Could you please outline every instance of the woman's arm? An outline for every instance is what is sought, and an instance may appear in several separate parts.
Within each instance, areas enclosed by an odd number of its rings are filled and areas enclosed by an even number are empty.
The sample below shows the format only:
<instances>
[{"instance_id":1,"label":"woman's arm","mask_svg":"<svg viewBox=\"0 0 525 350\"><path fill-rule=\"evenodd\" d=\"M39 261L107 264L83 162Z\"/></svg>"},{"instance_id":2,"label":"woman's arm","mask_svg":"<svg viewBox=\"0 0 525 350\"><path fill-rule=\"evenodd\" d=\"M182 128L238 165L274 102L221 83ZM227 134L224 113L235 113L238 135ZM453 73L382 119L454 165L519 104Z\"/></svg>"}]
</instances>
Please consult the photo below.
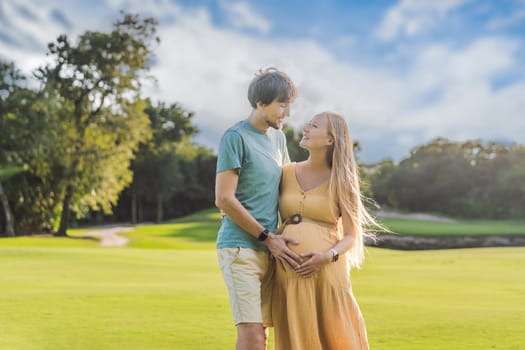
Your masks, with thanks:
<instances>
[{"instance_id":1,"label":"woman's arm","mask_svg":"<svg viewBox=\"0 0 525 350\"><path fill-rule=\"evenodd\" d=\"M333 262L335 254L342 255L347 252L351 248L354 241L354 235L355 229L349 214L344 212L342 215L343 237L333 246L329 250L321 252L322 251L309 251L300 255L306 260L295 271L300 275L304 277L308 277L319 271L325 265Z\"/></svg>"}]
</instances>

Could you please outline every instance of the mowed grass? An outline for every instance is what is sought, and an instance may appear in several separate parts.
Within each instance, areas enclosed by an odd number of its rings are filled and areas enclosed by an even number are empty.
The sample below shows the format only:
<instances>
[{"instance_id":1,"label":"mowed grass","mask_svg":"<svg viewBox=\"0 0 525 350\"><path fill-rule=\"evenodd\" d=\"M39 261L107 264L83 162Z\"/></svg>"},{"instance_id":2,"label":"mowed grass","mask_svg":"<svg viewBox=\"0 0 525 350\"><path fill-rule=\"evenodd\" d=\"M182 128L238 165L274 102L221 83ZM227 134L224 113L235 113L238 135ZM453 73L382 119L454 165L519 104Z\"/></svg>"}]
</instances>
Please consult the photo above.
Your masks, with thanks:
<instances>
[{"instance_id":1,"label":"mowed grass","mask_svg":"<svg viewBox=\"0 0 525 350\"><path fill-rule=\"evenodd\" d=\"M217 209L208 209L188 216L157 225L142 225L136 226L135 230L121 234L130 238L130 242L129 247L151 249L202 249L206 250L215 249L215 241L220 224L221 216Z\"/></svg>"},{"instance_id":2,"label":"mowed grass","mask_svg":"<svg viewBox=\"0 0 525 350\"><path fill-rule=\"evenodd\" d=\"M132 241L130 246L123 248L101 248L94 241L77 239L37 238L0 239L0 349L40 350L45 349L234 349L235 333L229 309L227 292L217 264L214 243L219 217L215 210L211 210L161 225L139 227L134 232L126 233ZM352 272L353 289L366 320L371 349L403 350L438 349L525 349L525 247L519 248L490 248L408 252L369 248L363 269Z\"/></svg>"},{"instance_id":3,"label":"mowed grass","mask_svg":"<svg viewBox=\"0 0 525 350\"><path fill-rule=\"evenodd\" d=\"M235 334L228 306L227 294L217 266L215 252L208 250L168 250L136 249L1 247L0 262L2 269L0 304L0 349L233 349ZM412 252L401 252L370 248L364 269L352 273L354 291L366 319L372 349L524 349L525 339L525 248L506 248Z\"/></svg>"},{"instance_id":4,"label":"mowed grass","mask_svg":"<svg viewBox=\"0 0 525 350\"><path fill-rule=\"evenodd\" d=\"M488 248L408 252L404 251L383 250L375 248L369 251L364 269L351 273L356 295L361 306L366 320L372 349L420 350L425 349L505 349L509 350L525 349L525 248Z\"/></svg>"},{"instance_id":5,"label":"mowed grass","mask_svg":"<svg viewBox=\"0 0 525 350\"><path fill-rule=\"evenodd\" d=\"M119 349L231 349L235 338L234 329L231 323L226 292L213 251L179 250L159 250L95 248L69 248L1 247L0 252L0 263L2 267L0 282L0 349L34 350L83 349Z\"/></svg>"}]
</instances>

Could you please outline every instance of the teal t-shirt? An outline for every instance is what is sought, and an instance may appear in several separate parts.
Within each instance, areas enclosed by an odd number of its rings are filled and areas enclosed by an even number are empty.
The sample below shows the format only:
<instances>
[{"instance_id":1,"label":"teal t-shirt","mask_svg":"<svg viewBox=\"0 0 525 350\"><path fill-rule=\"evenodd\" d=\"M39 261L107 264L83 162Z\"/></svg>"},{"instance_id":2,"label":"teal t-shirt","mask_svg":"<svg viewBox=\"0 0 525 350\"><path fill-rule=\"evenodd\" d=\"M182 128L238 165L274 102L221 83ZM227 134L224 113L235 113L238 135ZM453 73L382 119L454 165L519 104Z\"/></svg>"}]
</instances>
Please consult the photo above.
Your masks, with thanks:
<instances>
[{"instance_id":1,"label":"teal t-shirt","mask_svg":"<svg viewBox=\"0 0 525 350\"><path fill-rule=\"evenodd\" d=\"M277 229L279 187L282 170L282 165L290 161L286 145L286 140L282 131L270 128L264 133L251 125L247 120L243 120L227 130L222 137L218 154L217 173L231 169L238 169L239 178L235 196L241 203L261 225L273 232ZM217 248L238 247L250 248L257 250L267 250L266 246L241 228L226 215L222 220L217 239Z\"/></svg>"}]
</instances>

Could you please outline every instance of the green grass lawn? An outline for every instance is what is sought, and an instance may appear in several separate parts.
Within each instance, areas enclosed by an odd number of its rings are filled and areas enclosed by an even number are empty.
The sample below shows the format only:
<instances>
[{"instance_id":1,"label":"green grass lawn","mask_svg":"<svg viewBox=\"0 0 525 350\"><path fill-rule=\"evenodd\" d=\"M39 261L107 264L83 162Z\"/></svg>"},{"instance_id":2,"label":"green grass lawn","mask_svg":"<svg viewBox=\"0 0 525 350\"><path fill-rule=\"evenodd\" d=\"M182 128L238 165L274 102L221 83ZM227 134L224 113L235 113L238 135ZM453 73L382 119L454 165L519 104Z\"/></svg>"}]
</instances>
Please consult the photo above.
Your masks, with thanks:
<instances>
[{"instance_id":1,"label":"green grass lawn","mask_svg":"<svg viewBox=\"0 0 525 350\"><path fill-rule=\"evenodd\" d=\"M138 227L135 232L126 233L131 240L131 245L124 248L101 248L93 241L80 239L30 238L0 239L0 349L32 350L89 349L234 349L235 331L230 314L227 294L219 270L214 249L218 215L215 211L205 211L191 217L160 225ZM366 319L371 349L388 350L480 349L525 350L525 247L441 250L437 251L396 251L370 248L363 269L351 272L354 291Z\"/></svg>"},{"instance_id":2,"label":"green grass lawn","mask_svg":"<svg viewBox=\"0 0 525 350\"><path fill-rule=\"evenodd\" d=\"M134 231L124 233L131 241L129 247L155 249L161 248L168 249L215 249L215 242L221 219L219 212L215 209L208 209L188 216L157 225L151 225L137 226Z\"/></svg>"},{"instance_id":3,"label":"green grass lawn","mask_svg":"<svg viewBox=\"0 0 525 350\"><path fill-rule=\"evenodd\" d=\"M120 349L230 349L234 338L234 329L230 320L227 297L213 251L179 250L161 250L94 248L64 248L2 247L0 251L0 262L2 269L0 284L0 349L50 349Z\"/></svg>"},{"instance_id":4,"label":"green grass lawn","mask_svg":"<svg viewBox=\"0 0 525 350\"><path fill-rule=\"evenodd\" d=\"M404 234L438 235L442 234L453 235L482 234L525 234L525 221L509 220L459 220L455 223L450 223L423 221L395 218L385 218L380 220L388 229L395 233Z\"/></svg>"}]
</instances>

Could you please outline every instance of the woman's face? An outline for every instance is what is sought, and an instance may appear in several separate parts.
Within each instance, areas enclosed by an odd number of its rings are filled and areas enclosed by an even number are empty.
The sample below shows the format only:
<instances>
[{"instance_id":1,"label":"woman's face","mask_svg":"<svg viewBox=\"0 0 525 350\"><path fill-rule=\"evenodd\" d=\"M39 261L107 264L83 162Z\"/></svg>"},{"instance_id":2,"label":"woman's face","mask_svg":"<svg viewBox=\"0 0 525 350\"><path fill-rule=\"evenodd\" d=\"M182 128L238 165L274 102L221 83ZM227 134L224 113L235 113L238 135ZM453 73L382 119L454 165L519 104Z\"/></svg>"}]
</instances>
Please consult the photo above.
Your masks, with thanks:
<instances>
[{"instance_id":1,"label":"woman's face","mask_svg":"<svg viewBox=\"0 0 525 350\"><path fill-rule=\"evenodd\" d=\"M328 120L325 114L319 114L314 117L311 121L307 123L303 129L303 136L299 144L303 148L310 150L320 148L327 148L333 144L333 138L329 135L328 130Z\"/></svg>"}]
</instances>

